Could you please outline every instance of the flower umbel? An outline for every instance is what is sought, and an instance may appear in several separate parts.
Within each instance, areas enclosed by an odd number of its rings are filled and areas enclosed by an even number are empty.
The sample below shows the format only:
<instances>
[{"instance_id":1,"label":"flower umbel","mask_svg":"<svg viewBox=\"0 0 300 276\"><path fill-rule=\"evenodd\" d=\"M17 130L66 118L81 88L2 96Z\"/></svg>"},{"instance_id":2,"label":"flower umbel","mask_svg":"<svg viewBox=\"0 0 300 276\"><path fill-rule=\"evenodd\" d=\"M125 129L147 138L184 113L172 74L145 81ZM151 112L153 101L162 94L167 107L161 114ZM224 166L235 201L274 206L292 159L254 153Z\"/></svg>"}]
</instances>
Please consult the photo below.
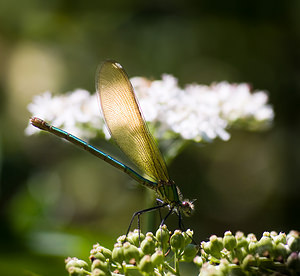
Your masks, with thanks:
<instances>
[{"instance_id":1,"label":"flower umbel","mask_svg":"<svg viewBox=\"0 0 300 276\"><path fill-rule=\"evenodd\" d=\"M192 231L188 230L184 233L177 229L172 235L165 225L158 229L156 235L150 232L145 234L140 233L140 239L137 245L135 239L138 230L129 233L127 238L123 236L119 237L112 251L103 247L98 244L94 245L89 258L91 262L90 269L87 273L87 263L76 258L70 258L66 259L66 268L70 275L172 275L180 275L179 268L179 262L191 262L196 255L198 250L198 246L191 244L184 245L184 237L183 233L191 235ZM157 235L160 231L163 235ZM176 243L171 241L176 239ZM163 248L167 248L166 252ZM178 243L178 240L183 241Z\"/></svg>"},{"instance_id":2,"label":"flower umbel","mask_svg":"<svg viewBox=\"0 0 300 276\"><path fill-rule=\"evenodd\" d=\"M133 77L131 81L136 93L146 120L150 125L155 137L161 140L173 138L180 138L184 140L204 141L209 142L217 138L227 141L230 137L228 130L232 127L236 127L257 130L270 126L274 117L273 109L268 103L268 95L263 91L251 92L250 86L246 84L230 84L226 82L214 83L209 86L196 84L188 85L184 88L180 88L176 78L170 75L163 75L161 80L151 81L142 77ZM94 138L101 128L107 139L109 135L99 115L99 107L95 94L91 95L87 90L78 89L73 92L58 96L54 96L49 92L34 97L33 102L28 105L28 110L35 116L39 117L84 139ZM28 125L26 132L29 136L38 130Z\"/></svg>"},{"instance_id":3,"label":"flower umbel","mask_svg":"<svg viewBox=\"0 0 300 276\"><path fill-rule=\"evenodd\" d=\"M127 240L125 236L119 237L112 251L104 247L99 244L95 244L90 252L90 264L76 258L70 258L66 259L66 269L70 275L153 275L161 276L172 275L187 275L183 270L179 263L192 263L199 268L199 276L248 275L299 275L300 271L300 239L299 232L293 230L287 235L283 233L269 232L264 232L262 237L258 240L254 234L250 234L246 237L242 232L238 232L234 235L229 231L225 232L224 237L211 236L208 242L201 242L201 250L199 250L199 246L184 242L192 238L193 231L189 230L183 232L180 230L175 230L172 234L165 225L157 230L156 235L150 232L144 235L140 232L140 240L136 244L136 235L139 230L129 233Z\"/></svg>"},{"instance_id":4,"label":"flower umbel","mask_svg":"<svg viewBox=\"0 0 300 276\"><path fill-rule=\"evenodd\" d=\"M78 89L74 91L63 95L54 96L48 91L40 95L38 95L33 98L33 102L28 105L28 109L32 115L40 117L56 126L64 128L69 132L77 136L85 138L92 138L96 136L99 129L103 128L104 123L99 114L99 108L96 94L92 95L87 91L82 89ZM26 135L30 135L40 131L39 130L28 125L25 131Z\"/></svg>"}]
</instances>

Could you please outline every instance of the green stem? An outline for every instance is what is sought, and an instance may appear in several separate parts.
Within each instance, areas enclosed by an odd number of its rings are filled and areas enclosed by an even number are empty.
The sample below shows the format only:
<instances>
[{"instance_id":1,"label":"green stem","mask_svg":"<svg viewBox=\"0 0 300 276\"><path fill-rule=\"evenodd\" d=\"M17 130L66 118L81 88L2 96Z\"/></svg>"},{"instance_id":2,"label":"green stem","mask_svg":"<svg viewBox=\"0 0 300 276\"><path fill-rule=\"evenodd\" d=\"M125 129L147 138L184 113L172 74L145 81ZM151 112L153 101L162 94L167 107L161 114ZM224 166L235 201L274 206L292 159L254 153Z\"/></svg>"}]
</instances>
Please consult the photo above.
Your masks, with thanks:
<instances>
[{"instance_id":1,"label":"green stem","mask_svg":"<svg viewBox=\"0 0 300 276\"><path fill-rule=\"evenodd\" d=\"M177 272L176 275L179 275L179 260L178 256L179 254L178 253L180 252L176 251L174 255L174 261L175 271Z\"/></svg>"},{"instance_id":2,"label":"green stem","mask_svg":"<svg viewBox=\"0 0 300 276\"><path fill-rule=\"evenodd\" d=\"M160 265L155 271L154 269L154 274L157 276L163 276L163 272L162 265Z\"/></svg>"},{"instance_id":3,"label":"green stem","mask_svg":"<svg viewBox=\"0 0 300 276\"><path fill-rule=\"evenodd\" d=\"M172 274L179 275L173 267L171 266L166 262L164 262L164 267L166 267L166 269L170 271Z\"/></svg>"},{"instance_id":4,"label":"green stem","mask_svg":"<svg viewBox=\"0 0 300 276\"><path fill-rule=\"evenodd\" d=\"M87 275L92 275L92 273L84 269L83 268L84 273L89 274Z\"/></svg>"}]
</instances>

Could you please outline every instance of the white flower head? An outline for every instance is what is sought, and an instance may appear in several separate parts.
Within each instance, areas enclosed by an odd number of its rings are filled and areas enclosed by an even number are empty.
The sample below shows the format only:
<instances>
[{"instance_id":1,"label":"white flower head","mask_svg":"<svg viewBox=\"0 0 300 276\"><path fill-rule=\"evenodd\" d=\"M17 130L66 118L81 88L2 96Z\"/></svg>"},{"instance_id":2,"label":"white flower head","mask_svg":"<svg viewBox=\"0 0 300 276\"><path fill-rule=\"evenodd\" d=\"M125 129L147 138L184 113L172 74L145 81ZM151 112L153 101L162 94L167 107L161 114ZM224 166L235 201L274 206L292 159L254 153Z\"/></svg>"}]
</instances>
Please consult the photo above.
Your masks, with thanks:
<instances>
[{"instance_id":1,"label":"white flower head","mask_svg":"<svg viewBox=\"0 0 300 276\"><path fill-rule=\"evenodd\" d=\"M145 118L154 127L155 135L160 139L168 139L172 137L180 137L184 140L205 141L210 142L217 138L226 141L230 139L229 129L233 126L254 129L261 129L270 125L274 117L273 109L268 103L268 97L266 92L260 91L252 93L249 85L244 83L240 84L230 84L226 82L214 83L210 86L195 84L188 85L184 88L180 88L175 77L164 74L161 80L151 81L142 77L135 77L131 80ZM33 102L27 106L32 115L50 122L54 125L82 138L87 139L96 136L100 129L107 139L110 135L101 119L101 114L96 94L91 95L87 90L78 89L72 92L57 96L53 96L49 91L34 97ZM29 125L25 131L29 136L38 130Z\"/></svg>"},{"instance_id":2,"label":"white flower head","mask_svg":"<svg viewBox=\"0 0 300 276\"><path fill-rule=\"evenodd\" d=\"M54 96L48 91L40 95L38 95L33 98L33 102L28 105L28 109L33 116L41 118L46 121L50 122L55 126L59 127L77 136L84 138L91 138L96 136L97 130L103 127L96 94L92 95L87 91L82 89L78 89L72 92L62 95ZM38 129L28 125L25 132L28 136L39 131Z\"/></svg>"}]
</instances>

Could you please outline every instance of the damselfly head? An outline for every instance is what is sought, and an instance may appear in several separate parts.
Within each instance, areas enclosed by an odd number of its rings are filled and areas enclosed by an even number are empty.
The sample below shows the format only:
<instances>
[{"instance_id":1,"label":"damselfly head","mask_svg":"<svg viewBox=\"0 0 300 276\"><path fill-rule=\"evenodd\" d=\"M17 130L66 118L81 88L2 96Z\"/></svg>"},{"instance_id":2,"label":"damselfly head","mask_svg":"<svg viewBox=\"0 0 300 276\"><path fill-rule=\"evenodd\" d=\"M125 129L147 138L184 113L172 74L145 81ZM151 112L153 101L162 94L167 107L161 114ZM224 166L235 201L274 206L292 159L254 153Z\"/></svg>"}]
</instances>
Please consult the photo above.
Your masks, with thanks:
<instances>
[{"instance_id":1,"label":"damselfly head","mask_svg":"<svg viewBox=\"0 0 300 276\"><path fill-rule=\"evenodd\" d=\"M180 205L180 209L186 217L187 216L191 216L193 214L194 210L194 203L193 205L194 200L192 201L184 200L186 201L182 201Z\"/></svg>"}]
</instances>

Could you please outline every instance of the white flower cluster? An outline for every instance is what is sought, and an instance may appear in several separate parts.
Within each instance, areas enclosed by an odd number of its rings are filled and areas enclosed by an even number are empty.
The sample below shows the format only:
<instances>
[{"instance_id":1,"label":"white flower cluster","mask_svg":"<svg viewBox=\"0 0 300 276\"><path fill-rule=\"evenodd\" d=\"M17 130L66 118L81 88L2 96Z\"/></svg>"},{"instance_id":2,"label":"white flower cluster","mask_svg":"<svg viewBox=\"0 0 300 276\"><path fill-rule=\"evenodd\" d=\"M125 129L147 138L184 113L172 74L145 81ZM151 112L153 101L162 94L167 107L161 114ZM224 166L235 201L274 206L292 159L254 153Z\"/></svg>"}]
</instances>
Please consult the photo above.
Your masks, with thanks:
<instances>
[{"instance_id":1,"label":"white flower cluster","mask_svg":"<svg viewBox=\"0 0 300 276\"><path fill-rule=\"evenodd\" d=\"M95 137L97 133L97 130L103 128L104 124L103 120L101 119L100 110L97 99L96 94L92 95L87 91L82 89L76 89L78 90L61 95L54 96L48 91L40 95L35 96L32 103L29 104L27 108L33 117L38 117L55 126L63 129L75 135L86 139ZM25 134L30 135L40 131L39 129L34 127L29 124L25 130Z\"/></svg>"},{"instance_id":2,"label":"white flower cluster","mask_svg":"<svg viewBox=\"0 0 300 276\"><path fill-rule=\"evenodd\" d=\"M183 139L199 141L203 140L210 141L218 137L223 140L227 140L231 137L227 130L232 126L239 126L244 128L261 129L270 125L274 117L274 113L272 107L267 104L268 100L267 94L262 91L251 93L249 85L245 84L230 84L226 82L215 83L209 86L196 84L188 85L182 90L178 85L177 79L170 75L163 75L162 80L150 81L144 78L138 77L132 78L131 80L136 92L146 119L158 126L157 134L161 139L166 132L170 131L180 135Z\"/></svg>"},{"instance_id":3,"label":"white flower cluster","mask_svg":"<svg viewBox=\"0 0 300 276\"><path fill-rule=\"evenodd\" d=\"M218 137L223 140L227 140L231 137L227 130L233 126L254 129L261 129L271 124L274 117L273 108L268 104L268 95L262 91L251 93L249 85L245 84L230 84L226 82L216 83L209 86L196 84L188 85L183 89L178 86L177 79L170 75L163 75L161 80L152 81L141 77L133 77L131 81L135 91L146 120L154 126L155 136L161 140L172 134L181 137L186 140L205 141L211 141ZM74 92L58 96L52 96L50 92L34 97L33 102L27 107L33 116L39 117L84 139L94 137L101 128L107 138L108 133L100 119L100 108L95 95L90 95L86 90L75 90ZM34 127L28 126L25 133L29 135L37 131Z\"/></svg>"}]
</instances>

